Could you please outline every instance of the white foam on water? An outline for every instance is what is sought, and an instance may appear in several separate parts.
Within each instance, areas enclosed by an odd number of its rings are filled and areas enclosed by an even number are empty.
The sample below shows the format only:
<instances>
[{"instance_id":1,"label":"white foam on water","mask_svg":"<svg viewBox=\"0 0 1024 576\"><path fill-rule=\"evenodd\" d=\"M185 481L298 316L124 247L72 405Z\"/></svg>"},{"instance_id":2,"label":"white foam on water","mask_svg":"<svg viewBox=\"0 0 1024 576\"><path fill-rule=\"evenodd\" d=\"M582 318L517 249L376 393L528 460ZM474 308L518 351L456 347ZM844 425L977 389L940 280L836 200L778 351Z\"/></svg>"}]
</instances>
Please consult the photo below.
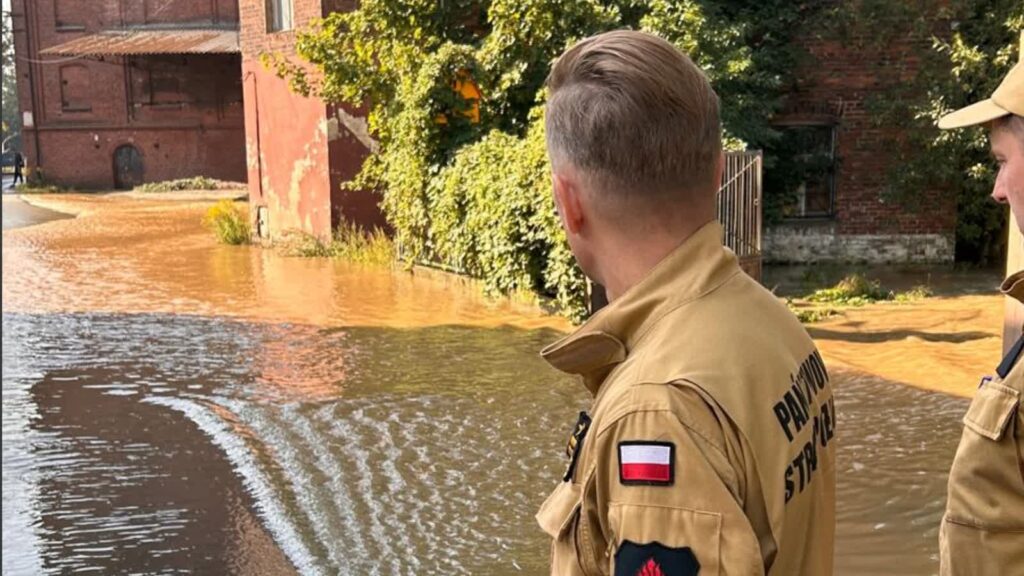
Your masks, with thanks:
<instances>
[{"instance_id":1,"label":"white foam on water","mask_svg":"<svg viewBox=\"0 0 1024 576\"><path fill-rule=\"evenodd\" d=\"M269 449L289 485L304 518L301 523L309 527L318 544L325 549L335 572L348 574L352 571L344 567L348 563L333 541L340 536L335 533L339 525L336 521L339 515L333 500L334 494L324 491L324 485L317 482L317 476L324 473L311 462L307 462L303 455L309 453L300 435L293 427L303 416L293 409L286 409L288 413L278 415L273 408L265 409L226 400L220 403L230 408Z\"/></svg>"},{"instance_id":2,"label":"white foam on water","mask_svg":"<svg viewBox=\"0 0 1024 576\"><path fill-rule=\"evenodd\" d=\"M316 561L287 515L282 504L276 497L271 484L242 439L235 434L224 421L213 412L196 402L182 398L158 396L142 399L146 402L179 411L192 421L225 455L255 501L255 507L264 524L284 553L301 574L325 574Z\"/></svg>"},{"instance_id":3,"label":"white foam on water","mask_svg":"<svg viewBox=\"0 0 1024 576\"><path fill-rule=\"evenodd\" d=\"M322 433L315 429L311 419L295 413L291 418L296 427L296 432L302 437L307 449L313 453L318 468L328 480L327 486L331 501L335 504L334 508L337 514L337 528L344 532L344 538L340 541L323 542L334 557L335 551L340 545L342 553L339 564L342 573L354 573L351 564L353 556L363 559L369 559L369 554L359 529L360 521L353 501L348 489L348 476L338 460L327 448ZM315 414L314 418L323 421L322 414Z\"/></svg>"},{"instance_id":4,"label":"white foam on water","mask_svg":"<svg viewBox=\"0 0 1024 576\"><path fill-rule=\"evenodd\" d=\"M357 478L358 494L369 511L369 527L373 542L381 549L377 557L390 559L389 572L394 574L401 573L401 567L398 558L407 555L408 548L402 547L397 550L392 547L390 538L381 520L388 512L387 508L382 506L373 489L373 470L370 465L371 452L363 449L364 441L349 423L339 419L334 422L331 431L333 435L344 440L346 447L345 453L349 456L357 471ZM373 574L381 573L378 569Z\"/></svg>"},{"instance_id":5,"label":"white foam on water","mask_svg":"<svg viewBox=\"0 0 1024 576\"><path fill-rule=\"evenodd\" d=\"M361 408L352 413L353 421L371 430L370 436L377 439L373 454L382 459L374 464L377 470L383 474L389 494L378 494L378 498L387 498L386 511L382 519L387 525L398 542L399 549L409 551L415 549L407 527L420 525L416 521L409 522L403 521L399 514L410 510L405 504L406 497L409 493L409 487L398 470L396 464L402 452L396 445L388 424L379 418L367 416ZM407 556L414 569L418 569L421 563L415 556Z\"/></svg>"}]
</instances>

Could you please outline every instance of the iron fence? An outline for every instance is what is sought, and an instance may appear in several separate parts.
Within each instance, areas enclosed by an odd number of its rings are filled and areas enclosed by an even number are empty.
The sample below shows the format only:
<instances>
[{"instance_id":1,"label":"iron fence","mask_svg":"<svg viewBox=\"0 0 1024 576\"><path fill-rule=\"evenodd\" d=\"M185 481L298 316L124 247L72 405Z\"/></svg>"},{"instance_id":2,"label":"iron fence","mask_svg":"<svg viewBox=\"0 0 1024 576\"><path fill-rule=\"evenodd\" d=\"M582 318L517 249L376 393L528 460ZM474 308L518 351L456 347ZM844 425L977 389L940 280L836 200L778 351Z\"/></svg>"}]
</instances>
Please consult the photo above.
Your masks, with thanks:
<instances>
[{"instance_id":1,"label":"iron fence","mask_svg":"<svg viewBox=\"0 0 1024 576\"><path fill-rule=\"evenodd\" d=\"M723 243L737 254L744 269L756 279L760 280L762 252L762 151L726 152L723 182L718 194L717 214L724 231Z\"/></svg>"}]
</instances>

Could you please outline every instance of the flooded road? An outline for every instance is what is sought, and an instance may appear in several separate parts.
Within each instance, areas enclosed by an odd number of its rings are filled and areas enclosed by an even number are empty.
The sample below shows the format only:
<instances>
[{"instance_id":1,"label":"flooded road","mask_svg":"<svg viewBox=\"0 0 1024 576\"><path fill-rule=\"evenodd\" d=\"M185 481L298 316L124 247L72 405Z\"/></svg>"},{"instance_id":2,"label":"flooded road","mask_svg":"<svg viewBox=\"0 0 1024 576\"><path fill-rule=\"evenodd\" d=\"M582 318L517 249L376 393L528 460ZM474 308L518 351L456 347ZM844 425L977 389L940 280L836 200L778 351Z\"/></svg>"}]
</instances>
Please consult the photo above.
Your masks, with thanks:
<instances>
[{"instance_id":1,"label":"flooded road","mask_svg":"<svg viewBox=\"0 0 1024 576\"><path fill-rule=\"evenodd\" d=\"M70 218L70 215L34 206L15 196L5 194L2 198L2 229L5 230L18 228L50 221Z\"/></svg>"},{"instance_id":2,"label":"flooded road","mask_svg":"<svg viewBox=\"0 0 1024 576\"><path fill-rule=\"evenodd\" d=\"M195 223L204 206L101 198L67 202L82 217L4 232L3 242L3 574L123 573L278 574L542 574L546 567L548 543L532 516L562 471L564 438L589 399L579 384L545 366L536 351L568 327L522 304L485 301L471 285L387 270L364 270L329 261L288 259L260 249L217 247ZM899 385L857 371L832 369L840 418L837 574L936 574L938 530L947 476L967 401Z\"/></svg>"}]
</instances>

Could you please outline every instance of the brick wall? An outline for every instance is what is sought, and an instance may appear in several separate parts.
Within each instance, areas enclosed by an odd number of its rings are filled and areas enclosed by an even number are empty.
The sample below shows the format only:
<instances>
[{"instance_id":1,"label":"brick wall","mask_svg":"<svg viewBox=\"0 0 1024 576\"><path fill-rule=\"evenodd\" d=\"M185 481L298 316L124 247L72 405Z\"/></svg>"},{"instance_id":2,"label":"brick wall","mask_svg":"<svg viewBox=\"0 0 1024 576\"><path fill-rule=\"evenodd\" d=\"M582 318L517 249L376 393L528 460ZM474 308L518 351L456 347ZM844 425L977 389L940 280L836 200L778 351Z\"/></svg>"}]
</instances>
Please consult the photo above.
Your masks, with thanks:
<instances>
[{"instance_id":1,"label":"brick wall","mask_svg":"<svg viewBox=\"0 0 1024 576\"><path fill-rule=\"evenodd\" d=\"M836 127L835 214L829 225L832 234L842 237L891 238L898 244L907 236L930 237L929 260L952 261L956 216L955 203L935 190L920 190L919 197L907 206L886 202L883 196L887 173L893 168L892 137L899 135L899 127L879 126L868 107L872 99L883 98L902 82L914 78L918 72L921 53L930 49L930 39L895 38L885 42L853 35L842 39L824 37L816 30L801 34L799 41L809 57L797 70L794 90L788 97L785 111L777 117L780 123L834 122ZM778 250L789 250L794 234L810 237L820 233L822 227L798 222L788 222L766 232L776 237ZM857 257L838 247L858 245L856 241L837 242L835 258ZM780 260L787 253L765 254L771 260ZM907 253L913 258L914 249Z\"/></svg>"},{"instance_id":2,"label":"brick wall","mask_svg":"<svg viewBox=\"0 0 1024 576\"><path fill-rule=\"evenodd\" d=\"M334 9L351 9L356 3L346 0L293 0L293 30L267 32L266 0L240 0L240 31L243 56L243 79L250 201L257 222L263 213L267 227L262 233L271 241L293 230L326 238L342 220L352 221L368 227L384 225L376 196L368 192L345 192L341 185L357 174L368 152L366 131L358 129L365 111L339 106L328 106L316 98L306 98L292 92L286 82L264 67L260 60L262 54L274 54L298 62L294 48L296 32Z\"/></svg>"},{"instance_id":3,"label":"brick wall","mask_svg":"<svg viewBox=\"0 0 1024 576\"><path fill-rule=\"evenodd\" d=\"M804 38L802 42L811 59L798 73L798 91L791 96L791 108L798 110L825 105L838 122L836 151L839 163L836 175L836 218L839 234L900 233L907 234L952 233L955 226L955 208L951 203L937 204L940 197L937 191L921 190L921 201L916 207L928 208L915 213L913 207L888 205L881 200L886 175L892 166L892 153L885 145L900 133L897 127L878 126L866 106L871 99L883 97L901 82L911 80L918 72L919 54L931 48L928 40L895 39L881 47L873 40L851 38L846 41Z\"/></svg>"},{"instance_id":4,"label":"brick wall","mask_svg":"<svg viewBox=\"0 0 1024 576\"><path fill-rule=\"evenodd\" d=\"M183 23L229 27L237 25L237 5L231 0L56 0L44 2L16 0L12 4L20 108L31 113L34 126L26 128L22 141L30 166L39 165L46 177L58 183L83 188L111 188L114 184L113 150L126 143L136 147L143 158L143 182L200 174L232 180L245 180L244 134L239 55L166 55L124 58L115 56L65 57L40 56L39 51L91 33L133 25ZM165 85L153 84L153 69L164 70ZM155 91L163 95L163 101L150 97Z\"/></svg>"}]
</instances>

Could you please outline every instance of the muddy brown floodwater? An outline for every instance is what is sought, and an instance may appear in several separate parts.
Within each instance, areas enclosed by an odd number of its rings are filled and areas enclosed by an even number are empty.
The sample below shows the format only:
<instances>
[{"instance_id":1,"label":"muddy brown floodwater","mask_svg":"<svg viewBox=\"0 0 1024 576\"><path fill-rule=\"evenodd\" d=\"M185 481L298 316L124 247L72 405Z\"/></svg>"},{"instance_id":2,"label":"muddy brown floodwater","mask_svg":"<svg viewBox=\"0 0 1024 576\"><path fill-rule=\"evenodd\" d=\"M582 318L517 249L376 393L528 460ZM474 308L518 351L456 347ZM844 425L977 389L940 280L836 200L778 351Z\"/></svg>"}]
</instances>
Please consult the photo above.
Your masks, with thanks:
<instances>
[{"instance_id":1,"label":"muddy brown floodwater","mask_svg":"<svg viewBox=\"0 0 1024 576\"><path fill-rule=\"evenodd\" d=\"M197 224L205 204L101 196L46 199L49 205L80 216L3 232L3 574L125 573L276 574L542 574L549 544L532 516L563 470L561 447L577 412L589 402L581 386L544 365L536 351L569 327L524 304L486 301L473 285L405 272L351 267L336 261L289 259L259 248L217 246ZM957 443L966 400L896 384L847 365L833 369L839 422L838 574L932 574L937 572L937 528L944 500L946 473Z\"/></svg>"}]
</instances>

